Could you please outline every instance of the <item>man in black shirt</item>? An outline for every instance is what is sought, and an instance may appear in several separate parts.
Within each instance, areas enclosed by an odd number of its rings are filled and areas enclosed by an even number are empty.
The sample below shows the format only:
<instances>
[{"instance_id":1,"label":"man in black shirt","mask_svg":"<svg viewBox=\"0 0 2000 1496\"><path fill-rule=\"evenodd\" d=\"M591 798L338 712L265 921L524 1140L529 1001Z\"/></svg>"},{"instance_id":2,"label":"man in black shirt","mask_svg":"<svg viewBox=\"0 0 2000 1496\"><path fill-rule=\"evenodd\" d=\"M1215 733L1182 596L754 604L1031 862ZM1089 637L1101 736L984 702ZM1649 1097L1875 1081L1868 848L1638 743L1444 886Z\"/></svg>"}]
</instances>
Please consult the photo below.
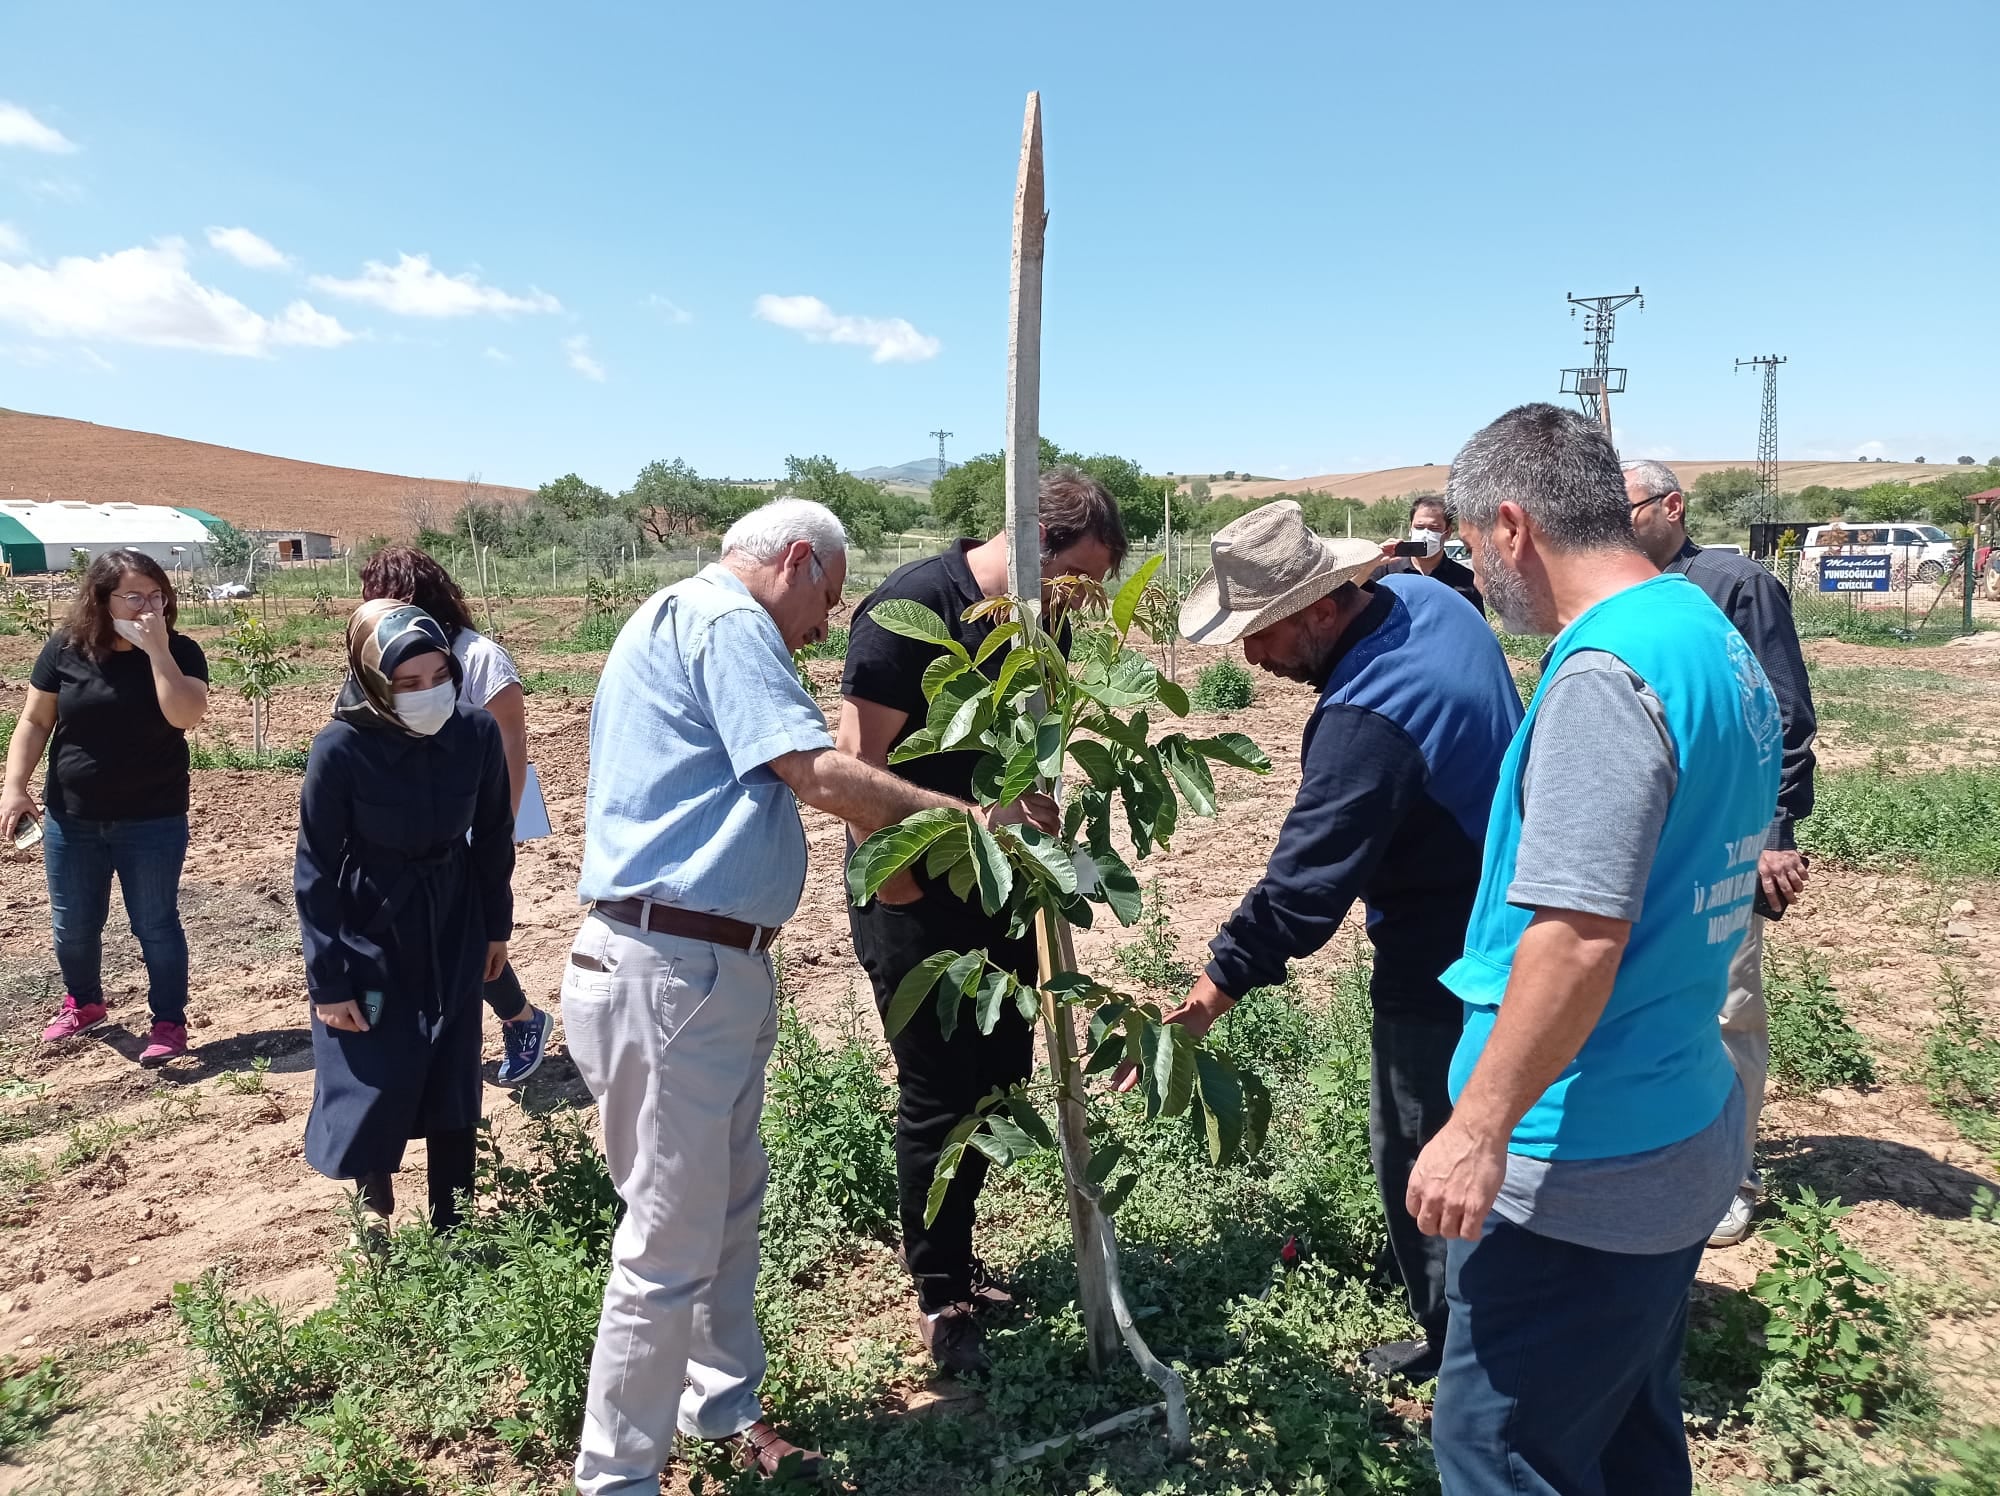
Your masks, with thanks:
<instances>
[{"instance_id":1,"label":"man in black shirt","mask_svg":"<svg viewBox=\"0 0 2000 1496\"><path fill-rule=\"evenodd\" d=\"M971 1246L976 1201L986 1170L985 1158L968 1151L932 1225L923 1223L927 1196L945 1138L989 1091L1026 1079L1032 1068L1032 1027L1008 1004L990 1035L965 1020L945 1039L931 1004L925 1004L891 1043L899 1086L896 1155L905 1264L917 1283L922 1338L942 1371L982 1373L988 1365L973 1307L1009 1303L1008 1295L985 1280ZM977 750L934 754L889 767L888 756L928 715L921 680L941 649L882 629L869 615L877 603L896 598L922 603L972 653L996 626L990 617L967 623L965 610L1007 590L1006 536L983 541L960 540L941 554L899 567L856 611L844 667L837 747L933 791L971 800ZM1038 980L1035 940L1008 938L1005 918L991 918L912 868L885 885L875 901L849 910L854 946L884 1013L904 975L937 950L981 950L1026 982ZM1066 465L1044 472L1040 485L1043 579L1079 574L1100 581L1121 565L1128 546L1116 503L1094 478ZM999 650L983 666L996 676L1007 651Z\"/></svg>"},{"instance_id":2,"label":"man in black shirt","mask_svg":"<svg viewBox=\"0 0 2000 1496\"><path fill-rule=\"evenodd\" d=\"M1455 532L1455 525L1443 498L1437 495L1418 495L1411 503L1409 540L1430 540L1437 547L1428 555L1414 558L1398 557L1376 572L1376 576L1414 572L1428 575L1450 587L1484 613L1485 605L1470 568L1444 554L1443 545ZM1384 546L1385 553L1393 553L1394 541Z\"/></svg>"},{"instance_id":3,"label":"man in black shirt","mask_svg":"<svg viewBox=\"0 0 2000 1496\"><path fill-rule=\"evenodd\" d=\"M1686 500L1671 469L1655 460L1623 463L1635 535L1650 560L1666 572L1680 572L1702 589L1733 622L1762 667L1780 706L1782 750L1778 801L1758 868L1765 902L1780 914L1805 890L1808 873L1795 841L1795 824L1811 813L1814 796L1816 718L1787 588L1759 564L1740 554L1698 547L1686 534ZM1752 1168L1709 1243L1719 1248L1741 1243L1749 1235L1761 1182L1753 1161L1769 1057L1768 1014L1762 988L1763 915L1753 914L1731 968L1729 990L1721 1015L1722 1035L1745 1090Z\"/></svg>"}]
</instances>

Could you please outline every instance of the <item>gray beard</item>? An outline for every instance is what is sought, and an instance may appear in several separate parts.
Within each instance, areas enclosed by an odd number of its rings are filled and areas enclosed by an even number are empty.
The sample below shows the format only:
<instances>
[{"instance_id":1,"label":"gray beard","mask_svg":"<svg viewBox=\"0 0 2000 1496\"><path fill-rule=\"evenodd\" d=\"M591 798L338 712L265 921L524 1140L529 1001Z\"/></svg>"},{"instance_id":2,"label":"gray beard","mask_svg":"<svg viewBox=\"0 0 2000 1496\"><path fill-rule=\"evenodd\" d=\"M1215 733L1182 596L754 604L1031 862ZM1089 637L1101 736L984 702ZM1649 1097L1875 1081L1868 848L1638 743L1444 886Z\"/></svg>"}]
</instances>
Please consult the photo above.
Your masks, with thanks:
<instances>
[{"instance_id":1,"label":"gray beard","mask_svg":"<svg viewBox=\"0 0 2000 1496\"><path fill-rule=\"evenodd\" d=\"M1487 576L1483 578L1485 599L1499 616L1506 631L1513 634L1536 634L1544 632L1537 627L1531 613L1532 604L1522 578L1489 549L1491 560Z\"/></svg>"}]
</instances>

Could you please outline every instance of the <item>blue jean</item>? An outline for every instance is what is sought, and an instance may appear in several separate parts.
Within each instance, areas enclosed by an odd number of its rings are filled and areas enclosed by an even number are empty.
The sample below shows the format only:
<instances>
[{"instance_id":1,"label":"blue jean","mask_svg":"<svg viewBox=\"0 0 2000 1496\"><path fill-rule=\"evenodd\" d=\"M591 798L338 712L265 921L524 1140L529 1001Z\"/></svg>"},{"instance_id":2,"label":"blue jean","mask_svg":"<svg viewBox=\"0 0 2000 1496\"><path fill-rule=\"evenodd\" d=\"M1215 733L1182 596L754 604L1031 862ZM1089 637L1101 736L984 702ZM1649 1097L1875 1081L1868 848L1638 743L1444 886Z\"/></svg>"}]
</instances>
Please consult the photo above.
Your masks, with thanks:
<instances>
[{"instance_id":1,"label":"blue jean","mask_svg":"<svg viewBox=\"0 0 2000 1496\"><path fill-rule=\"evenodd\" d=\"M1444 1496L1687 1496L1693 1483L1681 1415L1680 1370L1689 1296L1704 1244L1658 1255L1612 1253L1561 1242L1489 1216L1487 1232L1478 1243L1451 1240L1448 1255L1449 1324L1431 1429Z\"/></svg>"},{"instance_id":2,"label":"blue jean","mask_svg":"<svg viewBox=\"0 0 2000 1496\"><path fill-rule=\"evenodd\" d=\"M188 944L178 911L178 890L189 839L187 816L127 821L93 821L47 814L44 819L44 857L57 962L68 991L79 1005L103 1003L102 932L109 913L112 878L116 874L133 933L141 948L149 983L148 999L153 1021L185 1024L189 982Z\"/></svg>"}]
</instances>

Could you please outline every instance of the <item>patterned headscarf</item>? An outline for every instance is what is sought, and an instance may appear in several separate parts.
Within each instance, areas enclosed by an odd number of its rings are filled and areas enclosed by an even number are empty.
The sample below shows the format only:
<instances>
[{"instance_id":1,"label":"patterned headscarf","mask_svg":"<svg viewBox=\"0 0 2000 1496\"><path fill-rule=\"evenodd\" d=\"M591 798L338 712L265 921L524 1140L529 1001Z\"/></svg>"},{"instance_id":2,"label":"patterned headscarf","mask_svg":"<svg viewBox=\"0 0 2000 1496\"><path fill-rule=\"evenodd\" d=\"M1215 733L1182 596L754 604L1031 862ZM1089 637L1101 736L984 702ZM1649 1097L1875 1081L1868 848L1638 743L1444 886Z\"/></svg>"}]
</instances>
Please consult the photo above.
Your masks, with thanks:
<instances>
[{"instance_id":1,"label":"patterned headscarf","mask_svg":"<svg viewBox=\"0 0 2000 1496\"><path fill-rule=\"evenodd\" d=\"M402 662L424 652L435 651L445 655L455 684L462 674L441 626L424 610L390 598L365 601L351 617L346 633L350 671L334 705L333 717L364 727L388 727L415 737L397 716L391 674Z\"/></svg>"}]
</instances>

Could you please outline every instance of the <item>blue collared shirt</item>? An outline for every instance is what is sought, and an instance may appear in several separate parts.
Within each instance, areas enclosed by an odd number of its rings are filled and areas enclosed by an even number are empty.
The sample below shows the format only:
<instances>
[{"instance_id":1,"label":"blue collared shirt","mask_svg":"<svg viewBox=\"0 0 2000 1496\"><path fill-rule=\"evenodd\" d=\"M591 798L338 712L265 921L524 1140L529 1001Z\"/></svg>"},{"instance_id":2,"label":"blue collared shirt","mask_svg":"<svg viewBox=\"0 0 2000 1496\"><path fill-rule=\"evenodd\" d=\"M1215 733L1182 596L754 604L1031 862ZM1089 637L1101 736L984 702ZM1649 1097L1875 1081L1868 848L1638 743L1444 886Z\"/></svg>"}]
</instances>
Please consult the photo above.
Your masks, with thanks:
<instances>
[{"instance_id":1,"label":"blue collared shirt","mask_svg":"<svg viewBox=\"0 0 2000 1496\"><path fill-rule=\"evenodd\" d=\"M832 747L824 716L798 678L774 621L733 573L715 563L654 595L624 625L605 663L592 710L584 853L578 890L580 902L642 898L769 927L783 924L796 910L808 865L806 843L793 792L767 765L784 754Z\"/></svg>"}]
</instances>

